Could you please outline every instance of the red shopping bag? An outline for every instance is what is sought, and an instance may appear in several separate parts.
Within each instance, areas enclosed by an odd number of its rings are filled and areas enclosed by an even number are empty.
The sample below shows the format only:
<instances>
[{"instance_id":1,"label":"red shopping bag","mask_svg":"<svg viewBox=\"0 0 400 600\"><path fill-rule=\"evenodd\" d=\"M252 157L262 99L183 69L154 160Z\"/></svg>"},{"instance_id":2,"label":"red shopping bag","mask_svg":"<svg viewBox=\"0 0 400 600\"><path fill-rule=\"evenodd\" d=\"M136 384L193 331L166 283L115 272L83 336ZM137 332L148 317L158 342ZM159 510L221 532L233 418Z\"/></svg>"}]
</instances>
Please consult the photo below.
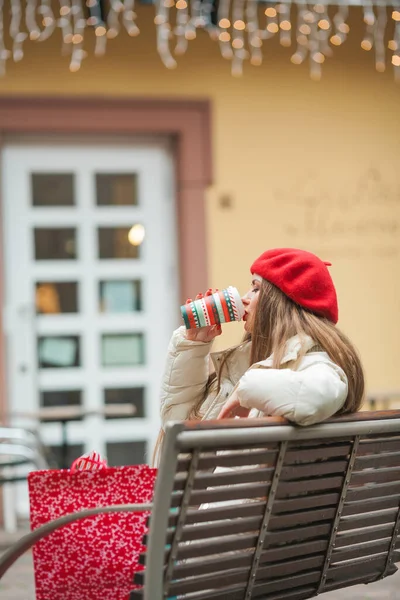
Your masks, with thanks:
<instances>
[{"instance_id":1,"label":"red shopping bag","mask_svg":"<svg viewBox=\"0 0 400 600\"><path fill-rule=\"evenodd\" d=\"M37 600L124 600L128 600L130 591L136 587L132 584L134 572L142 568L138 565L138 556L143 549L142 538L146 530L145 524L147 513L115 513L90 517L61 528L35 545L33 551ZM151 502L157 470L144 465L123 467L76 471L64 470L49 470L30 473L28 479L32 530L49 521L70 513L89 508L119 504Z\"/></svg>"}]
</instances>

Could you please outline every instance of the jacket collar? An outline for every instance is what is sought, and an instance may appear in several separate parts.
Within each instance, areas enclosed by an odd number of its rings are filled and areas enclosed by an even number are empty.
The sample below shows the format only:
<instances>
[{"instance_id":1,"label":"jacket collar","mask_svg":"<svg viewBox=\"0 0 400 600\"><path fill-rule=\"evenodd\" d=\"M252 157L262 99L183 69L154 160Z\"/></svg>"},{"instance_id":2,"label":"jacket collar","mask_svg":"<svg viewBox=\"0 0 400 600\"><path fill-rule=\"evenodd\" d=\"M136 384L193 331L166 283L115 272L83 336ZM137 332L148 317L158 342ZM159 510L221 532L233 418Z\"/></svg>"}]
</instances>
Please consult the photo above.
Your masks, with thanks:
<instances>
[{"instance_id":1,"label":"jacket collar","mask_svg":"<svg viewBox=\"0 0 400 600\"><path fill-rule=\"evenodd\" d=\"M246 342L239 345L231 347L225 350L216 352L210 354L211 359L217 375L218 377L222 363L224 366L224 371L234 385L243 375L248 369L250 364L251 342Z\"/></svg>"},{"instance_id":2,"label":"jacket collar","mask_svg":"<svg viewBox=\"0 0 400 600\"><path fill-rule=\"evenodd\" d=\"M284 364L297 359L301 351L304 350L307 354L315 344L311 337L307 335L303 336L295 335L286 342L285 353L282 359L280 364ZM256 364L266 366L271 366L273 363L273 354L265 360Z\"/></svg>"},{"instance_id":3,"label":"jacket collar","mask_svg":"<svg viewBox=\"0 0 400 600\"><path fill-rule=\"evenodd\" d=\"M302 336L296 335L289 339L286 345L286 351L284 356L281 362L281 364L297 359L300 352L303 350L308 353L315 344L314 340L310 336L306 335Z\"/></svg>"},{"instance_id":4,"label":"jacket collar","mask_svg":"<svg viewBox=\"0 0 400 600\"><path fill-rule=\"evenodd\" d=\"M228 376L232 382L236 383L248 369L250 365L251 342L247 342L222 351L215 352L210 354L217 376L219 373L221 364L224 363L228 371ZM297 359L302 348L308 353L315 344L311 337L307 336L302 336L296 335L289 339L286 343L285 353L281 361L281 365ZM270 357L255 364L268 367L273 365L273 354Z\"/></svg>"}]
</instances>

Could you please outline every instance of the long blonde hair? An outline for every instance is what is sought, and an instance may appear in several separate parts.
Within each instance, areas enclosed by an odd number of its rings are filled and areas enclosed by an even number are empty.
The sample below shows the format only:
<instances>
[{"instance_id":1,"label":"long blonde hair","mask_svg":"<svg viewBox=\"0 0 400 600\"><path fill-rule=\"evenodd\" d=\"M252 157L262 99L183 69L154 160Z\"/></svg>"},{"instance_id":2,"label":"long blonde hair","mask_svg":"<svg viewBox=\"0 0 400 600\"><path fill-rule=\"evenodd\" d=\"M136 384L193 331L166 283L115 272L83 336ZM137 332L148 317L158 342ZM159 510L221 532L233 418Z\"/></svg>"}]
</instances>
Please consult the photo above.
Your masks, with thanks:
<instances>
[{"instance_id":1,"label":"long blonde hair","mask_svg":"<svg viewBox=\"0 0 400 600\"><path fill-rule=\"evenodd\" d=\"M255 312L251 336L246 334L241 344L244 344L251 340L251 349L249 366L273 355L272 368L281 368L281 362L285 352L287 340L296 335L303 336L308 335L314 342L316 348L320 351L325 351L333 362L341 368L347 376L348 384L348 394L344 405L337 414L343 414L357 412L362 405L365 388L364 372L359 356L354 346L350 341L332 322L313 313L296 304L278 288L269 282L263 279L260 286L259 296ZM188 416L188 420L197 420L201 418L201 407L208 395L212 386L217 384L217 392L221 388L221 375L226 361L232 353L236 351L239 345L226 354L220 366L218 378L214 372L209 378L202 396L193 408ZM164 433L161 428L152 461L156 461L161 449ZM289 367L295 370L306 353L304 346L295 361L289 363Z\"/></svg>"},{"instance_id":2,"label":"long blonde hair","mask_svg":"<svg viewBox=\"0 0 400 600\"><path fill-rule=\"evenodd\" d=\"M363 403L365 384L363 368L356 349L349 339L329 320L318 316L296 304L278 288L266 280L262 280L252 330L250 363L254 364L273 355L273 361L272 368L280 368L281 362L285 352L286 342L292 337L296 335L302 336L307 335L314 341L316 347L321 351L325 351L333 362L342 368L348 379L348 393L346 401L339 414L357 412ZM306 352L306 348L302 348L296 361L290 364L291 369L296 368Z\"/></svg>"}]
</instances>

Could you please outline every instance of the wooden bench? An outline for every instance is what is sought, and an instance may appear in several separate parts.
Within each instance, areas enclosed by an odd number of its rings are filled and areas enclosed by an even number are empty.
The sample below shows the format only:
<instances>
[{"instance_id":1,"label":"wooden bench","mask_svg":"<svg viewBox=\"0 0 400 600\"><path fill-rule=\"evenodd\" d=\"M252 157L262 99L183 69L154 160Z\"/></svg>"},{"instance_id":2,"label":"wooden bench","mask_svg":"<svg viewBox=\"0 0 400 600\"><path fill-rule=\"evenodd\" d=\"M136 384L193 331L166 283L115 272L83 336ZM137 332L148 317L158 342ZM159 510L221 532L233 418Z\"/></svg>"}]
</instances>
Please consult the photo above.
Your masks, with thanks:
<instances>
[{"instance_id":1,"label":"wooden bench","mask_svg":"<svg viewBox=\"0 0 400 600\"><path fill-rule=\"evenodd\" d=\"M336 419L308 428L293 427L280 419L247 420L177 423L168 425L152 510L146 551L140 558L146 570L136 574L134 582L142 587L132 592L131 600L187 599L194 600L241 600L253 598L273 600L302 600L329 591L362 583L371 583L394 573L400 557L400 410L382 413L362 413ZM59 525L93 514L92 510L59 519L24 538L0 559L0 576L25 549ZM109 507L97 511L146 510L150 506Z\"/></svg>"}]
</instances>

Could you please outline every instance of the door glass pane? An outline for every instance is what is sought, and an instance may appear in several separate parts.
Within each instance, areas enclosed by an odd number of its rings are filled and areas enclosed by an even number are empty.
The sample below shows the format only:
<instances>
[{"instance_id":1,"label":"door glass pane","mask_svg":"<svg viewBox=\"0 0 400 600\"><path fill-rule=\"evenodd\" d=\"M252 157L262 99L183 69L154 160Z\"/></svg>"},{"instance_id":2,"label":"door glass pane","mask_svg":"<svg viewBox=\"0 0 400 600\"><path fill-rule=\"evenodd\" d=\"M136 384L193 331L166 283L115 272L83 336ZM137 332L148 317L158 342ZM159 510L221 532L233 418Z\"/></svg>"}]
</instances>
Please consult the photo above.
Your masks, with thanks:
<instances>
[{"instance_id":1,"label":"door glass pane","mask_svg":"<svg viewBox=\"0 0 400 600\"><path fill-rule=\"evenodd\" d=\"M70 260L76 258L76 232L75 228L34 228L35 260Z\"/></svg>"},{"instance_id":2,"label":"door glass pane","mask_svg":"<svg viewBox=\"0 0 400 600\"><path fill-rule=\"evenodd\" d=\"M104 389L104 399L106 405L125 404L129 405L132 404L136 409L133 417L138 418L144 418L145 414L144 409L144 389L142 386L137 388L126 388ZM106 419L113 419L119 417L106 417Z\"/></svg>"},{"instance_id":3,"label":"door glass pane","mask_svg":"<svg viewBox=\"0 0 400 600\"><path fill-rule=\"evenodd\" d=\"M55 408L69 406L82 406L82 394L81 390L62 390L60 391L42 391L40 394L40 406L47 408ZM69 418L69 420L79 420L83 417L77 417L75 418ZM45 418L43 421L50 420Z\"/></svg>"},{"instance_id":4,"label":"door glass pane","mask_svg":"<svg viewBox=\"0 0 400 600\"><path fill-rule=\"evenodd\" d=\"M71 206L75 204L74 195L74 178L73 174L57 174L31 173L32 202L33 206Z\"/></svg>"},{"instance_id":5,"label":"door glass pane","mask_svg":"<svg viewBox=\"0 0 400 600\"><path fill-rule=\"evenodd\" d=\"M99 311L105 313L124 313L138 311L142 310L142 288L140 280L111 280L107 281L101 281L99 287Z\"/></svg>"},{"instance_id":6,"label":"door glass pane","mask_svg":"<svg viewBox=\"0 0 400 600\"><path fill-rule=\"evenodd\" d=\"M129 240L129 233L132 228L126 227L115 227L111 228L105 227L98 228L98 239L99 259L135 259L139 258L139 245L133 245Z\"/></svg>"},{"instance_id":7,"label":"door glass pane","mask_svg":"<svg viewBox=\"0 0 400 600\"><path fill-rule=\"evenodd\" d=\"M132 334L103 334L102 339L102 366L132 366L144 364L144 336L140 333Z\"/></svg>"},{"instance_id":8,"label":"door glass pane","mask_svg":"<svg viewBox=\"0 0 400 600\"><path fill-rule=\"evenodd\" d=\"M77 282L36 282L36 312L39 314L49 314L72 313L78 312L77 293Z\"/></svg>"},{"instance_id":9,"label":"door glass pane","mask_svg":"<svg viewBox=\"0 0 400 600\"><path fill-rule=\"evenodd\" d=\"M113 466L134 465L147 463L147 445L145 441L138 441L136 442L111 442L106 444L108 466Z\"/></svg>"},{"instance_id":10,"label":"door glass pane","mask_svg":"<svg viewBox=\"0 0 400 600\"><path fill-rule=\"evenodd\" d=\"M38 338L38 364L40 368L71 368L80 366L80 340L79 336L44 336Z\"/></svg>"},{"instance_id":11,"label":"door glass pane","mask_svg":"<svg viewBox=\"0 0 400 600\"><path fill-rule=\"evenodd\" d=\"M96 174L96 190L97 206L133 206L138 204L137 183L137 174L103 174Z\"/></svg>"}]
</instances>

